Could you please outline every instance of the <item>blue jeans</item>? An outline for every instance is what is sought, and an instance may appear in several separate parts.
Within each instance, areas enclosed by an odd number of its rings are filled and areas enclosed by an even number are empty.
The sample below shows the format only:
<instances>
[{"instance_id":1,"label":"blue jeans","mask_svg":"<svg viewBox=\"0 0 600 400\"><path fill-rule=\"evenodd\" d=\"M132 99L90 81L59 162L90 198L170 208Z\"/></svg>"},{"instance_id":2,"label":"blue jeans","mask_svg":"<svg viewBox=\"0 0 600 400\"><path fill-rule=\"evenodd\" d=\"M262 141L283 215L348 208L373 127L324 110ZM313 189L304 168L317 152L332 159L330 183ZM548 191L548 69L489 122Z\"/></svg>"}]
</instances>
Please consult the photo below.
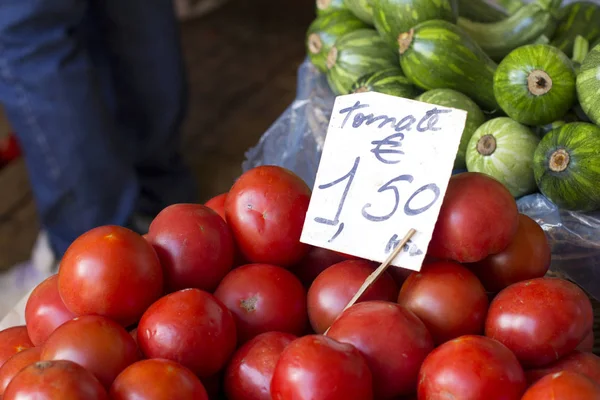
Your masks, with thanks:
<instances>
[{"instance_id":1,"label":"blue jeans","mask_svg":"<svg viewBox=\"0 0 600 400\"><path fill-rule=\"evenodd\" d=\"M196 201L196 193L191 175L180 158L180 127L186 107L186 84L179 39L178 24L170 0L0 0L0 99L22 147L42 227L48 231L53 248L60 257L75 238L93 227L109 224L126 225L134 213L153 215L169 204Z\"/></svg>"}]
</instances>

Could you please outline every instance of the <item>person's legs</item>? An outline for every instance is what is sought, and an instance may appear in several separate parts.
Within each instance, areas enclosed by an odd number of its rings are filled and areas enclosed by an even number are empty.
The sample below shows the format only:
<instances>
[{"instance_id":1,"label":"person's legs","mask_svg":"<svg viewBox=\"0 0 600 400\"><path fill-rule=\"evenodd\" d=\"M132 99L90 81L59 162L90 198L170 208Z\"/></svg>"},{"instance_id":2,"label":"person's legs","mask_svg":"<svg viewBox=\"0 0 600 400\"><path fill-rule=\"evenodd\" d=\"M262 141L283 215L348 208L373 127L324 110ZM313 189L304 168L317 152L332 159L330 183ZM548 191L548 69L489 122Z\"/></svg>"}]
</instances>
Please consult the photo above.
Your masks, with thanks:
<instances>
[{"instance_id":1,"label":"person's legs","mask_svg":"<svg viewBox=\"0 0 600 400\"><path fill-rule=\"evenodd\" d=\"M116 122L127 139L134 137L135 141L123 142L132 158L140 184L140 197L136 211L152 216L173 203L193 202L197 200L194 181L180 155L181 126L187 106L187 95L184 64L181 52L178 21L171 0L92 0L93 14L99 21L99 35L105 42L112 74L116 112Z\"/></svg>"},{"instance_id":2,"label":"person's legs","mask_svg":"<svg viewBox=\"0 0 600 400\"><path fill-rule=\"evenodd\" d=\"M88 6L88 0L1 0L0 5L0 99L23 148L31 182L43 228L47 229L52 246L59 257L76 237L94 227L107 224L125 225L135 207L138 197L139 187L135 172L125 157L123 148L114 141L116 127L101 94L95 71L81 37L81 23Z\"/></svg>"}]
</instances>

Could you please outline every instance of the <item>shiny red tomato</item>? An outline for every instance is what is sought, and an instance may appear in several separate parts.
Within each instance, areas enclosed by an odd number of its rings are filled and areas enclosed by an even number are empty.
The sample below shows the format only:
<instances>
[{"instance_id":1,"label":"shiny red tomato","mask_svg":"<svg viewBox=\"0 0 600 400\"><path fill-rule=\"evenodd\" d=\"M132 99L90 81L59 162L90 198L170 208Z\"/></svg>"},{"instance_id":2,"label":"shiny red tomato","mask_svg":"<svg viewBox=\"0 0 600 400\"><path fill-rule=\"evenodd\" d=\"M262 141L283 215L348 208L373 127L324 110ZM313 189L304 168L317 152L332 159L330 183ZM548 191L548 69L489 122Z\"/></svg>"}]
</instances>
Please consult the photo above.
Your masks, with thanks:
<instances>
[{"instance_id":1,"label":"shiny red tomato","mask_svg":"<svg viewBox=\"0 0 600 400\"><path fill-rule=\"evenodd\" d=\"M228 193L223 193L214 197L207 201L204 205L209 208L216 212L225 220L226 220L225 211L225 204L227 197Z\"/></svg>"},{"instance_id":2,"label":"shiny red tomato","mask_svg":"<svg viewBox=\"0 0 600 400\"><path fill-rule=\"evenodd\" d=\"M543 366L557 360L575 349L592 328L593 320L593 310L589 298L578 286L566 280L555 278L538 278L509 286L497 295L490 306L485 328L486 336L496 339L511 349L525 367L534 367Z\"/></svg>"},{"instance_id":3,"label":"shiny red tomato","mask_svg":"<svg viewBox=\"0 0 600 400\"><path fill-rule=\"evenodd\" d=\"M526 376L530 385L547 375L563 371L570 371L584 375L600 385L600 357L590 353L575 351L553 363L538 369L534 369L526 371Z\"/></svg>"},{"instance_id":4,"label":"shiny red tomato","mask_svg":"<svg viewBox=\"0 0 600 400\"><path fill-rule=\"evenodd\" d=\"M375 268L376 264L363 260L347 260L332 266L324 271L315 279L308 292L308 312L311 325L315 333L324 333L343 310ZM398 293L398 287L391 276L386 272L362 295L359 301L377 300L396 301Z\"/></svg>"},{"instance_id":5,"label":"shiny red tomato","mask_svg":"<svg viewBox=\"0 0 600 400\"><path fill-rule=\"evenodd\" d=\"M346 400L350 399L373 400L372 386L372 375L365 360L357 349L348 344L344 344L325 336L319 335L309 335L295 340L284 349L276 365L271 384L271 397L276 400L293 399Z\"/></svg>"},{"instance_id":6,"label":"shiny red tomato","mask_svg":"<svg viewBox=\"0 0 600 400\"><path fill-rule=\"evenodd\" d=\"M110 390L110 400L134 400L141 399L164 400L208 400L208 396L202 382L188 369L173 361L161 359L141 360L127 367L115 380Z\"/></svg>"},{"instance_id":7,"label":"shiny red tomato","mask_svg":"<svg viewBox=\"0 0 600 400\"><path fill-rule=\"evenodd\" d=\"M147 238L157 251L165 272L165 283L167 290L171 292L188 288L196 288L212 292L216 288L220 281L231 269L233 265L234 249L233 237L227 224L216 212L205 206L197 204L177 204L168 207L161 211L151 224Z\"/></svg>"},{"instance_id":8,"label":"shiny red tomato","mask_svg":"<svg viewBox=\"0 0 600 400\"><path fill-rule=\"evenodd\" d=\"M417 383L418 374L424 359L434 348L433 339L422 321L414 314L405 308L395 303L380 301L370 301L356 304L345 311L333 324L328 332L328 336L342 343L348 343L357 348L366 360L373 375L373 387L375 398L383 400L396 398L402 395L408 395L414 393Z\"/></svg>"},{"instance_id":9,"label":"shiny red tomato","mask_svg":"<svg viewBox=\"0 0 600 400\"><path fill-rule=\"evenodd\" d=\"M519 400L526 388L526 383L524 371L516 358L507 347L496 341L482 336L468 335L446 342L437 348L425 359L419 374L418 399L459 399L482 400Z\"/></svg>"},{"instance_id":10,"label":"shiny red tomato","mask_svg":"<svg viewBox=\"0 0 600 400\"><path fill-rule=\"evenodd\" d=\"M600 386L582 375L568 371L562 371L544 377L535 384L529 388L522 398L523 400L600 400Z\"/></svg>"},{"instance_id":11,"label":"shiny red tomato","mask_svg":"<svg viewBox=\"0 0 600 400\"><path fill-rule=\"evenodd\" d=\"M6 361L2 367L0 367L0 398L1 398L8 385L19 372L26 367L36 362L40 361L41 348L37 347L33 347L22 351L14 355Z\"/></svg>"},{"instance_id":12,"label":"shiny red tomato","mask_svg":"<svg viewBox=\"0 0 600 400\"><path fill-rule=\"evenodd\" d=\"M479 262L470 265L471 270L477 275L489 292L498 292L508 286L518 282L545 276L550 266L551 252L549 244L543 229L531 218L523 214L519 214L519 227L513 240L507 248L498 254L491 255Z\"/></svg>"},{"instance_id":13,"label":"shiny red tomato","mask_svg":"<svg viewBox=\"0 0 600 400\"><path fill-rule=\"evenodd\" d=\"M441 209L427 253L437 258L454 260L460 262L477 262L492 254L498 253L506 249L513 239L517 231L519 222L517 206L514 198L502 183L487 175L479 173L468 172L455 175L450 179Z\"/></svg>"},{"instance_id":14,"label":"shiny red tomato","mask_svg":"<svg viewBox=\"0 0 600 400\"><path fill-rule=\"evenodd\" d=\"M273 332L268 332L257 336L238 349L232 358L225 372L225 392L228 400L271 400L270 387L272 378L276 364L282 352L297 337L289 333Z\"/></svg>"},{"instance_id":15,"label":"shiny red tomato","mask_svg":"<svg viewBox=\"0 0 600 400\"><path fill-rule=\"evenodd\" d=\"M83 316L67 322L56 329L43 346L40 360L46 361L55 360L65 360L72 361L82 366L95 375L102 384L108 389L116 377L127 367L139 359L138 349L131 335L122 327L116 323L104 317L96 316Z\"/></svg>"},{"instance_id":16,"label":"shiny red tomato","mask_svg":"<svg viewBox=\"0 0 600 400\"><path fill-rule=\"evenodd\" d=\"M58 290L67 309L77 315L100 315L112 319L125 326L135 324L147 307L163 294L163 277L162 270L158 257L150 244L134 231L118 226L102 226L91 230L77 238L68 249L61 261L58 276Z\"/></svg>"},{"instance_id":17,"label":"shiny red tomato","mask_svg":"<svg viewBox=\"0 0 600 400\"><path fill-rule=\"evenodd\" d=\"M584 352L593 352L594 349L595 339L594 331L592 329L585 337L580 343L577 347L576 350L578 350Z\"/></svg>"},{"instance_id":18,"label":"shiny red tomato","mask_svg":"<svg viewBox=\"0 0 600 400\"><path fill-rule=\"evenodd\" d=\"M300 238L311 195L311 191L304 181L292 172L277 166L259 166L244 173L233 185L227 197L225 208L227 221L232 230L237 243L245 259L252 263L263 263L289 267L299 262L309 250L308 245L301 243Z\"/></svg>"},{"instance_id":19,"label":"shiny red tomato","mask_svg":"<svg viewBox=\"0 0 600 400\"><path fill-rule=\"evenodd\" d=\"M214 197L205 203L205 206L210 208L217 213L226 221L225 208L225 203L228 193L224 193ZM234 240L234 255L233 268L237 267L241 265L247 264L237 245Z\"/></svg>"},{"instance_id":20,"label":"shiny red tomato","mask_svg":"<svg viewBox=\"0 0 600 400\"><path fill-rule=\"evenodd\" d=\"M43 344L54 330L64 323L76 317L76 315L67 309L60 296L58 290L58 275L53 275L42 282L33 290L27 301L25 312L25 317L28 334L33 344L39 346Z\"/></svg>"},{"instance_id":21,"label":"shiny red tomato","mask_svg":"<svg viewBox=\"0 0 600 400\"><path fill-rule=\"evenodd\" d=\"M316 247L311 247L309 251L302 260L291 268L292 272L296 275L305 286L305 287L309 288L318 275L326 269L335 264L346 260L350 258L338 253L324 248Z\"/></svg>"},{"instance_id":22,"label":"shiny red tomato","mask_svg":"<svg viewBox=\"0 0 600 400\"><path fill-rule=\"evenodd\" d=\"M266 264L249 264L238 268L230 272L221 282L214 294L231 312L235 318L237 329L238 345L243 343L262 333L276 331L301 335L305 332L308 322L306 299L306 291L299 279L289 271L280 267Z\"/></svg>"},{"instance_id":23,"label":"shiny red tomato","mask_svg":"<svg viewBox=\"0 0 600 400\"><path fill-rule=\"evenodd\" d=\"M52 400L56 399L67 400L109 400L108 394L99 381L88 371L74 362L62 360L44 361L31 364L16 375L6 389L3 400L23 400L27 399L44 400Z\"/></svg>"},{"instance_id":24,"label":"shiny red tomato","mask_svg":"<svg viewBox=\"0 0 600 400\"><path fill-rule=\"evenodd\" d=\"M142 351L147 358L160 358L172 360L188 368L201 378L208 377L215 374L223 368L236 348L236 328L234 319L231 313L222 302L209 293L196 289L186 289L163 297L151 306L143 316L138 326L138 342Z\"/></svg>"},{"instance_id":25,"label":"shiny red tomato","mask_svg":"<svg viewBox=\"0 0 600 400\"><path fill-rule=\"evenodd\" d=\"M400 291L398 303L413 312L424 322L437 345L460 336L471 334L476 335L483 334L486 314L489 305L488 297L482 284L473 273L461 265L451 261L440 261L424 266L420 272L414 272L405 282Z\"/></svg>"},{"instance_id":26,"label":"shiny red tomato","mask_svg":"<svg viewBox=\"0 0 600 400\"><path fill-rule=\"evenodd\" d=\"M0 367L11 357L15 354L23 350L34 347L34 345L29 338L26 326L16 326L0 331Z\"/></svg>"}]
</instances>

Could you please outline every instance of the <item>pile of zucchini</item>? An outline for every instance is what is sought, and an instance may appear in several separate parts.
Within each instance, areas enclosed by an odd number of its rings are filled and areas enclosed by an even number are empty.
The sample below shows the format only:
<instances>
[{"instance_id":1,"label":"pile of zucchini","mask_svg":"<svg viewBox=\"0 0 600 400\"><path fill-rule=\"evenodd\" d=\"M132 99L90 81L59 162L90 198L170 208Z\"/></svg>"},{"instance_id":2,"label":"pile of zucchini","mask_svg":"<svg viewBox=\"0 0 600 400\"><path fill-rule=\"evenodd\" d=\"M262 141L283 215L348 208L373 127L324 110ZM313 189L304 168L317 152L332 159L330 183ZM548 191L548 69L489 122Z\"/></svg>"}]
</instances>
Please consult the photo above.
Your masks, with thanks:
<instances>
[{"instance_id":1,"label":"pile of zucchini","mask_svg":"<svg viewBox=\"0 0 600 400\"><path fill-rule=\"evenodd\" d=\"M493 6L485 0L317 0L317 17L308 29L306 45L309 58L316 68L326 74L329 85L336 95L372 91L465 110L468 116L454 168L485 173L501 181L516 198L539 191L564 210L586 212L600 210L600 4L590 1L576 1L564 6L562 0L496 0Z\"/></svg>"}]
</instances>

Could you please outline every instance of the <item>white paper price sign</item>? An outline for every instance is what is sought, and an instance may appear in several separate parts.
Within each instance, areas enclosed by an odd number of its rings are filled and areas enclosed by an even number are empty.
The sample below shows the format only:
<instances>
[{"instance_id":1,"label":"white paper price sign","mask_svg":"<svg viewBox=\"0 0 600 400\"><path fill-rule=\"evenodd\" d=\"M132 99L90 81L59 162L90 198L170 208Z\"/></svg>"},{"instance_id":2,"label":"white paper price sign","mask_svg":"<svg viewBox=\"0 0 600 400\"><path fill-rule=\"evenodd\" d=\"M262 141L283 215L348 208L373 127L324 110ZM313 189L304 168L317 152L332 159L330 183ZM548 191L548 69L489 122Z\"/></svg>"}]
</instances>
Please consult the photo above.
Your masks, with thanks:
<instances>
[{"instance_id":1,"label":"white paper price sign","mask_svg":"<svg viewBox=\"0 0 600 400\"><path fill-rule=\"evenodd\" d=\"M383 263L408 231L412 228L417 231L391 264L413 270L420 270L424 259L448 184L467 116L465 111L415 101L373 92L338 96L332 114L312 196L301 237L302 242Z\"/></svg>"}]
</instances>

